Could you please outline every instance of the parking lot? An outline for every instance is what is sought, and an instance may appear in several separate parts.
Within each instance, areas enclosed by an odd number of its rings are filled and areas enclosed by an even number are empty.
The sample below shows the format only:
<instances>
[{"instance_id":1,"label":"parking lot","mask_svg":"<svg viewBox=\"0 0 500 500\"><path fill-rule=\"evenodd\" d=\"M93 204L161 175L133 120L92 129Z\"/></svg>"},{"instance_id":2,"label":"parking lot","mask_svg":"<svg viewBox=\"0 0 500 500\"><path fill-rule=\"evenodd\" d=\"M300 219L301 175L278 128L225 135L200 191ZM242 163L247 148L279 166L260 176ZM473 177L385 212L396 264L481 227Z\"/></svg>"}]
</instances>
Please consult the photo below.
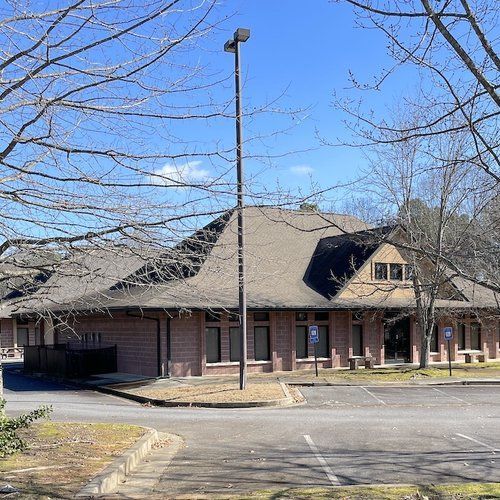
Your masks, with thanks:
<instances>
[{"instance_id":1,"label":"parking lot","mask_svg":"<svg viewBox=\"0 0 500 500\"><path fill-rule=\"evenodd\" d=\"M308 404L315 407L325 407L348 406L353 407L376 406L399 406L403 407L422 406L428 407L433 406L464 405L466 406L495 404L500 405L500 386L479 385L469 386L443 386L403 386L399 387L387 386L338 386L316 387L312 388L306 387L301 388L302 393L306 396Z\"/></svg>"},{"instance_id":2,"label":"parking lot","mask_svg":"<svg viewBox=\"0 0 500 500\"><path fill-rule=\"evenodd\" d=\"M34 380L7 372L5 393L9 412L27 411L39 404L51 403L54 408L53 419L63 421L90 421L134 423L183 436L185 444L162 474L152 497L168 498L206 493L216 495L271 488L372 484L416 483L420 484L477 481L500 482L500 386L411 386L397 387L365 386L307 387L300 388L308 400L305 405L283 408L232 410L181 408L150 408L125 400L88 391L69 389L57 384Z\"/></svg>"}]
</instances>

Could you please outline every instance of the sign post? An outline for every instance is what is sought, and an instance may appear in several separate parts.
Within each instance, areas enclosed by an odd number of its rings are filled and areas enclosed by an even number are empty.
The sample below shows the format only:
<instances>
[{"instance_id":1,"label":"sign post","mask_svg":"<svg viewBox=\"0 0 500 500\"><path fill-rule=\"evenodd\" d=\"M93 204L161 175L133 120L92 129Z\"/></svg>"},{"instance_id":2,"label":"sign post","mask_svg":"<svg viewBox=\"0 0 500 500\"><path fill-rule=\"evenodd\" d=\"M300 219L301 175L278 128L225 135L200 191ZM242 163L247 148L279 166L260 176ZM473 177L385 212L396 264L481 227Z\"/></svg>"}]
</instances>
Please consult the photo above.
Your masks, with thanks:
<instances>
[{"instance_id":1,"label":"sign post","mask_svg":"<svg viewBox=\"0 0 500 500\"><path fill-rule=\"evenodd\" d=\"M314 325L310 325L312 326L309 326L309 343L314 345L315 368L315 374L317 378L318 376L317 352L317 345L319 342L319 330L318 326Z\"/></svg>"},{"instance_id":2,"label":"sign post","mask_svg":"<svg viewBox=\"0 0 500 500\"><path fill-rule=\"evenodd\" d=\"M449 372L449 376L452 376L451 355L450 342L453 338L453 328L451 327L444 327L443 331L444 335L444 339L447 341L448 353Z\"/></svg>"}]
</instances>

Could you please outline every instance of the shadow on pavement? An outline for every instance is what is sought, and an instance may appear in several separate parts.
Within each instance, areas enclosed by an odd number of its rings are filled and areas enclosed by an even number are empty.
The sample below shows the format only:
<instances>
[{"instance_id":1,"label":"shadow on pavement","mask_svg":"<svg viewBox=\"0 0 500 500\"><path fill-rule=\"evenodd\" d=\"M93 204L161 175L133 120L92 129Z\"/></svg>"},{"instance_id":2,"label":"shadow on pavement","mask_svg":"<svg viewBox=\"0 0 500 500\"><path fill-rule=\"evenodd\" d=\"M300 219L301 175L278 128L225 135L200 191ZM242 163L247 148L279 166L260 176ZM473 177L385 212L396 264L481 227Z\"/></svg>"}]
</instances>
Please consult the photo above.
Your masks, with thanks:
<instances>
[{"instance_id":1,"label":"shadow on pavement","mask_svg":"<svg viewBox=\"0 0 500 500\"><path fill-rule=\"evenodd\" d=\"M6 363L2 363L3 371L3 380L4 390L8 391L17 392L29 391L33 392L38 391L44 392L49 391L62 391L75 390L77 387L70 387L61 383L47 380L33 378L26 376L22 373L22 363Z\"/></svg>"}]
</instances>

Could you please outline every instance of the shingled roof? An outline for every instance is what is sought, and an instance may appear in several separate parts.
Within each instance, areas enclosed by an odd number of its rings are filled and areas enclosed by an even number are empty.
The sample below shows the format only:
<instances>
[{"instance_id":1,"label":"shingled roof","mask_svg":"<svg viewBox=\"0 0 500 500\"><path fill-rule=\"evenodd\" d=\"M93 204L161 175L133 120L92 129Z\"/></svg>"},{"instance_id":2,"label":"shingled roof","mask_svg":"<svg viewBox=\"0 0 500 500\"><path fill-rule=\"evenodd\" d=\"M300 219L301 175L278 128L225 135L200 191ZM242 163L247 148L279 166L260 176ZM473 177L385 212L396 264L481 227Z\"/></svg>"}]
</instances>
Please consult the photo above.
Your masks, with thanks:
<instances>
[{"instance_id":1,"label":"shingled roof","mask_svg":"<svg viewBox=\"0 0 500 500\"><path fill-rule=\"evenodd\" d=\"M257 206L245 208L247 303L249 308L304 309L356 308L365 307L414 307L414 299L389 300L382 304L371 297L348 301L340 300L336 295L341 287L380 245L380 240L392 231L391 226L373 229L355 216ZM47 289L48 296L42 308L60 311L131 309L236 309L238 305L237 248L237 212L230 210L167 252L153 257L146 264L126 249L122 255L114 249L114 258L97 256L98 266L91 255L87 256L89 267L100 271L90 273L74 290L72 277L63 277L56 294ZM495 306L495 297L476 286L474 292L476 300L480 295L486 301L440 301L437 306L452 307ZM33 305L32 312L42 307Z\"/></svg>"},{"instance_id":2,"label":"shingled roof","mask_svg":"<svg viewBox=\"0 0 500 500\"><path fill-rule=\"evenodd\" d=\"M332 299L343 286L380 246L380 242L395 229L391 225L378 228L371 229L350 234L344 234L323 238L317 244L304 277L305 283L327 299Z\"/></svg>"},{"instance_id":3,"label":"shingled roof","mask_svg":"<svg viewBox=\"0 0 500 500\"><path fill-rule=\"evenodd\" d=\"M59 309L160 308L170 309L215 308L236 308L238 299L237 260L237 213L231 210L195 234L189 239L173 249L171 254L159 257L142 266L107 290L85 295L78 299L60 303ZM328 308L328 300L307 285L303 279L317 244L321 238L367 229L368 225L354 216L256 206L245 208L246 238L246 261L248 306L254 308ZM179 265L174 262L175 252L180 252L183 264ZM192 251L193 247L197 251L202 248L197 261Z\"/></svg>"}]
</instances>

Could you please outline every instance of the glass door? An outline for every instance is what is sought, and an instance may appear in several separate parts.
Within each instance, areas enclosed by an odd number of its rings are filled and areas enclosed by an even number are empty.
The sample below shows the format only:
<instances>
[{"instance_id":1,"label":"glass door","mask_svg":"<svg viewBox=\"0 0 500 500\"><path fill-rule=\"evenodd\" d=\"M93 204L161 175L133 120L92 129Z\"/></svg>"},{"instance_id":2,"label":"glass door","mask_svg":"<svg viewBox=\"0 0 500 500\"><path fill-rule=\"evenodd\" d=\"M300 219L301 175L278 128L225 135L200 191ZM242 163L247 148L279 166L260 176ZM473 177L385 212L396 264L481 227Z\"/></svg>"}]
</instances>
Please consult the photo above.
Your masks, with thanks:
<instances>
[{"instance_id":1,"label":"glass door","mask_svg":"<svg viewBox=\"0 0 500 500\"><path fill-rule=\"evenodd\" d=\"M409 318L405 318L392 323L386 323L384 335L385 359L385 363L405 363L410 362L410 323Z\"/></svg>"}]
</instances>

